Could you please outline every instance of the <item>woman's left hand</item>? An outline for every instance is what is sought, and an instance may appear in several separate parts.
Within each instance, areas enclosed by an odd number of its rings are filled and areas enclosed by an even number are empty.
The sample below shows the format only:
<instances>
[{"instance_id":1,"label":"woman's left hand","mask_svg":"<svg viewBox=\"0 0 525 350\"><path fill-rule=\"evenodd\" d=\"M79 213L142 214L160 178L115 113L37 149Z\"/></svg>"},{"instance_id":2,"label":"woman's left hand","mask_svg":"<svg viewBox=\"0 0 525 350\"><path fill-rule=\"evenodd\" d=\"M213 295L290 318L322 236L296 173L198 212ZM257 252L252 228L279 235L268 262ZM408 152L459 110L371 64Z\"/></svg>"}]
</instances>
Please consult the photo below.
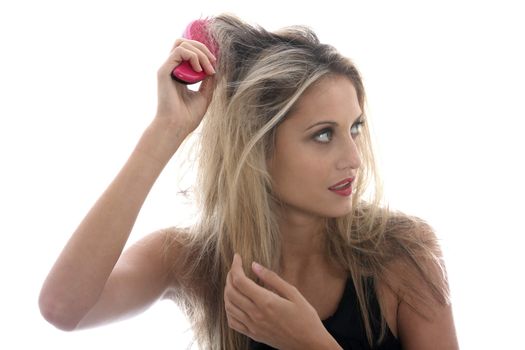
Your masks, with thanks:
<instances>
[{"instance_id":1,"label":"woman's left hand","mask_svg":"<svg viewBox=\"0 0 525 350\"><path fill-rule=\"evenodd\" d=\"M274 272L253 262L252 269L266 287L261 287L245 275L240 256L235 253L231 269L228 274L224 295L225 305L229 326L233 329L255 340L279 349L307 349L324 348L328 345L338 345L326 330L316 311L293 285L286 282Z\"/></svg>"}]
</instances>

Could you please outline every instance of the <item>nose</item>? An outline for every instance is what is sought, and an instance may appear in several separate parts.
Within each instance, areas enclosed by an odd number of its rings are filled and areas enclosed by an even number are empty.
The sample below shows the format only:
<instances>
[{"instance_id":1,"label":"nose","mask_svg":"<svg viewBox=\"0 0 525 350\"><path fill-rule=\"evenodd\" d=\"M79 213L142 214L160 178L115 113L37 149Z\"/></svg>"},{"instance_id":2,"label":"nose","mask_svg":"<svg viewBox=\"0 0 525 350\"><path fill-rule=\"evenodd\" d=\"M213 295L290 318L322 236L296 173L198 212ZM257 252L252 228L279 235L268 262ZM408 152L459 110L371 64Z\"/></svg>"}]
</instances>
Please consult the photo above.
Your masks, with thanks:
<instances>
[{"instance_id":1,"label":"nose","mask_svg":"<svg viewBox=\"0 0 525 350\"><path fill-rule=\"evenodd\" d=\"M339 151L337 160L336 165L337 170L354 169L358 169L361 165L362 162L359 150L355 141L351 136L345 138L340 147L338 147Z\"/></svg>"}]
</instances>

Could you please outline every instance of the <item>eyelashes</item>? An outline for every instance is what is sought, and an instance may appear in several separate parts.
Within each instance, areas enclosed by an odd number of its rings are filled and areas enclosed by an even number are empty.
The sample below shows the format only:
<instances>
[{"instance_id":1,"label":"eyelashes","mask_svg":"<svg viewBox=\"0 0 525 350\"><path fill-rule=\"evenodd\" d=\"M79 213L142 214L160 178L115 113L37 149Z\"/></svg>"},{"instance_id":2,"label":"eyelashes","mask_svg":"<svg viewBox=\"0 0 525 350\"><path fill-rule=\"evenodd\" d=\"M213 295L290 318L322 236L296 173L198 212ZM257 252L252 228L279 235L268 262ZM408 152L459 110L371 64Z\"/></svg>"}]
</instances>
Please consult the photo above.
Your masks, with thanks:
<instances>
[{"instance_id":1,"label":"eyelashes","mask_svg":"<svg viewBox=\"0 0 525 350\"><path fill-rule=\"evenodd\" d=\"M314 134L314 137L313 137L316 142L323 143L329 143L333 138L334 132L334 128L332 127L327 127ZM365 122L364 120L357 120L352 126L350 132L352 136L352 137L356 137L360 134L361 134L363 126L364 126Z\"/></svg>"},{"instance_id":2,"label":"eyelashes","mask_svg":"<svg viewBox=\"0 0 525 350\"><path fill-rule=\"evenodd\" d=\"M353 124L351 128L351 131L352 135L356 135L356 136L360 134L364 125L364 120L359 120ZM355 128L357 129L354 129Z\"/></svg>"},{"instance_id":3,"label":"eyelashes","mask_svg":"<svg viewBox=\"0 0 525 350\"><path fill-rule=\"evenodd\" d=\"M333 128L329 127L330 128L325 128L323 129L319 132L314 135L314 140L320 143L326 143L330 142L333 136Z\"/></svg>"}]
</instances>

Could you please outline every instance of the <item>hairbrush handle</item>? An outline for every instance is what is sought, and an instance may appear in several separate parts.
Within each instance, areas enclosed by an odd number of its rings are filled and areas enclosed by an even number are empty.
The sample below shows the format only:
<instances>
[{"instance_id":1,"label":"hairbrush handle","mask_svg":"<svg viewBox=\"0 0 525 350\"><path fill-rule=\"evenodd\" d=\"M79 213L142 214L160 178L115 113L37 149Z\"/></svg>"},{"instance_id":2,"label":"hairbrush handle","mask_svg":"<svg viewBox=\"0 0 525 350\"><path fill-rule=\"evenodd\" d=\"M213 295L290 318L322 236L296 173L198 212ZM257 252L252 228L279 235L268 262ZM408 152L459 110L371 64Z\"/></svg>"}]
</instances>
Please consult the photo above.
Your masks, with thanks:
<instances>
[{"instance_id":1,"label":"hairbrush handle","mask_svg":"<svg viewBox=\"0 0 525 350\"><path fill-rule=\"evenodd\" d=\"M208 35L207 29L208 19L198 19L189 23L183 34L184 38L201 42L215 55L217 54L217 48L215 44ZM198 72L194 70L189 61L183 61L180 65L174 68L171 74L172 78L177 81L184 84L193 84L201 81L205 79L207 75L204 71Z\"/></svg>"},{"instance_id":2,"label":"hairbrush handle","mask_svg":"<svg viewBox=\"0 0 525 350\"><path fill-rule=\"evenodd\" d=\"M175 67L171 74L172 78L177 81L184 84L193 84L201 81L205 79L207 75L204 71L198 72L194 70L189 61L183 61L179 66Z\"/></svg>"}]
</instances>

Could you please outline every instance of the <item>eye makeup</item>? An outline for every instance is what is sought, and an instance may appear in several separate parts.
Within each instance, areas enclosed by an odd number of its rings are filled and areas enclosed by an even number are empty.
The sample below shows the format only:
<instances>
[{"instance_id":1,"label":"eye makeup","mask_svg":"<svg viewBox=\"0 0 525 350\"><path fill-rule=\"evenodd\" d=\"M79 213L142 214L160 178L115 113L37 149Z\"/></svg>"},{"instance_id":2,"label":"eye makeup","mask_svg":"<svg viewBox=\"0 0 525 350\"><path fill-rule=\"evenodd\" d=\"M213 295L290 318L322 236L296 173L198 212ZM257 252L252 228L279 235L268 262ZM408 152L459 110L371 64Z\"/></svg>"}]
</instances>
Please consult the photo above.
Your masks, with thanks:
<instances>
[{"instance_id":1,"label":"eye makeup","mask_svg":"<svg viewBox=\"0 0 525 350\"><path fill-rule=\"evenodd\" d=\"M316 142L324 144L328 143L332 140L335 131L334 127L330 126L322 129L319 131L313 134L313 138ZM360 117L355 121L350 130L352 137L356 137L360 134L365 123L364 118ZM334 122L327 122L325 123L333 125L337 128L338 124Z\"/></svg>"}]
</instances>

